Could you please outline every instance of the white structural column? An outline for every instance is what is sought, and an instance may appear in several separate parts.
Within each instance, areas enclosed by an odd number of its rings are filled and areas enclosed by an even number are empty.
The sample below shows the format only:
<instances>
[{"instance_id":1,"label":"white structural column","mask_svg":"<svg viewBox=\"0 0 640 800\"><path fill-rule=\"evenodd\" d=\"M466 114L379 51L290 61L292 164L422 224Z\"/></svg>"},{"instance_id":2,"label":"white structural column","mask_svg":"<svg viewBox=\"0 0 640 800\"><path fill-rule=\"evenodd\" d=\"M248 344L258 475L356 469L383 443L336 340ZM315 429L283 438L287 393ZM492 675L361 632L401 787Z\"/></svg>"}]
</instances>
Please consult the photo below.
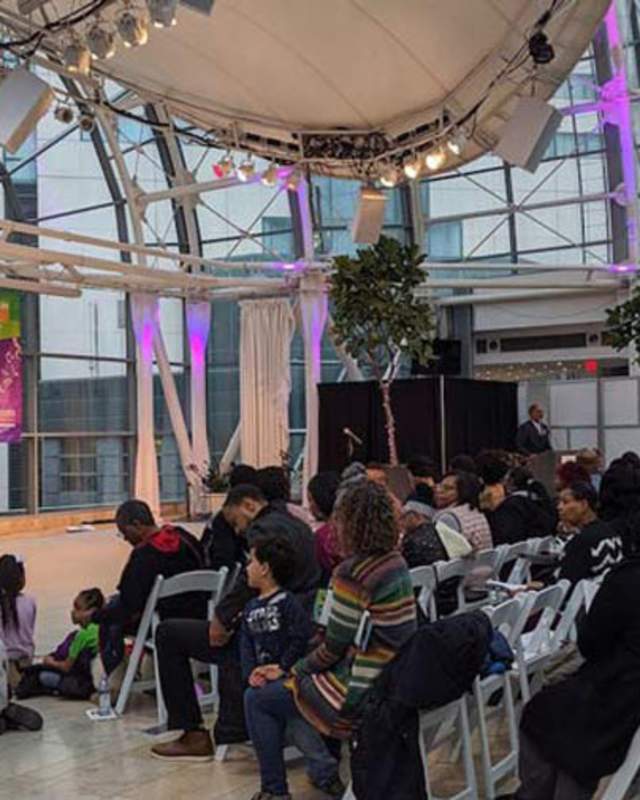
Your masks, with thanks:
<instances>
[{"instance_id":1,"label":"white structural column","mask_svg":"<svg viewBox=\"0 0 640 800\"><path fill-rule=\"evenodd\" d=\"M211 304L207 302L187 302L186 307L187 328L191 360L191 381L190 385L192 442L192 459L197 468L202 471L210 458L207 431L206 365L206 350L209 337L211 318Z\"/></svg>"},{"instance_id":2,"label":"white structural column","mask_svg":"<svg viewBox=\"0 0 640 800\"><path fill-rule=\"evenodd\" d=\"M322 341L328 315L328 302L325 275L319 270L310 270L304 274L301 281L299 306L305 353L305 387L306 433L303 479L304 490L318 468L319 432L319 402L317 386L321 379Z\"/></svg>"},{"instance_id":3,"label":"white structural column","mask_svg":"<svg viewBox=\"0 0 640 800\"><path fill-rule=\"evenodd\" d=\"M258 468L283 462L281 457L289 449L289 398L291 382L290 371L290 350L294 327L294 319L289 302L284 298L241 302L240 375L240 419L242 460Z\"/></svg>"},{"instance_id":4,"label":"white structural column","mask_svg":"<svg viewBox=\"0 0 640 800\"><path fill-rule=\"evenodd\" d=\"M159 484L154 432L153 393L153 356L155 332L157 324L158 299L154 296L145 294L132 294L131 299L132 320L137 347L136 372L137 406L137 448L134 485L136 497L147 502L155 515L159 517L160 511Z\"/></svg>"}]
</instances>

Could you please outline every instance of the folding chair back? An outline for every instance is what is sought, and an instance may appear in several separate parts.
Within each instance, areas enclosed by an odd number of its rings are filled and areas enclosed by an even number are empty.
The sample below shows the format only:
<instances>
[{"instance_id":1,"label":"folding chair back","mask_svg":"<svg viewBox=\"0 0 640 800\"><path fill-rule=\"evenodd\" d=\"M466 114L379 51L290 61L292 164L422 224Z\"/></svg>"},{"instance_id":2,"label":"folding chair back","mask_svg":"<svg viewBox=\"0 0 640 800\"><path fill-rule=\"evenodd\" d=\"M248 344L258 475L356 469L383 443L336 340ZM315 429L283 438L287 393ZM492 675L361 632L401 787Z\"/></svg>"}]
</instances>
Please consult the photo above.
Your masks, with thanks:
<instances>
[{"instance_id":1,"label":"folding chair back","mask_svg":"<svg viewBox=\"0 0 640 800\"><path fill-rule=\"evenodd\" d=\"M623 763L611 778L605 790L600 796L601 800L624 800L629 796L628 793L636 776L640 770L640 728L634 736L630 745ZM632 796L637 796L634 791Z\"/></svg>"},{"instance_id":2,"label":"folding chair back","mask_svg":"<svg viewBox=\"0 0 640 800\"><path fill-rule=\"evenodd\" d=\"M504 567L511 567L506 578L506 582L512 584L519 584L527 582L529 575L529 562L527 557L532 553L535 546L535 541L524 541L509 546L508 552L504 560Z\"/></svg>"},{"instance_id":3,"label":"folding chair back","mask_svg":"<svg viewBox=\"0 0 640 800\"><path fill-rule=\"evenodd\" d=\"M424 614L432 621L437 620L437 608L435 600L435 591L438 583L436 572L432 566L420 566L410 570L410 573L413 589L418 590L417 601Z\"/></svg>"},{"instance_id":4,"label":"folding chair back","mask_svg":"<svg viewBox=\"0 0 640 800\"><path fill-rule=\"evenodd\" d=\"M586 600L589 581L585 578L576 583L570 593L569 598L562 612L560 621L553 634L552 648L556 652L561 649L564 645L571 641L574 634L576 621L582 609L586 610L587 604Z\"/></svg>"},{"instance_id":5,"label":"folding chair back","mask_svg":"<svg viewBox=\"0 0 640 800\"><path fill-rule=\"evenodd\" d=\"M456 592L456 607L453 613L460 613L467 610L464 592L464 580L468 573L467 560L460 558L449 561L444 561L436 562L433 566L436 575L437 587L440 588L443 583L450 580L457 579Z\"/></svg>"}]
</instances>

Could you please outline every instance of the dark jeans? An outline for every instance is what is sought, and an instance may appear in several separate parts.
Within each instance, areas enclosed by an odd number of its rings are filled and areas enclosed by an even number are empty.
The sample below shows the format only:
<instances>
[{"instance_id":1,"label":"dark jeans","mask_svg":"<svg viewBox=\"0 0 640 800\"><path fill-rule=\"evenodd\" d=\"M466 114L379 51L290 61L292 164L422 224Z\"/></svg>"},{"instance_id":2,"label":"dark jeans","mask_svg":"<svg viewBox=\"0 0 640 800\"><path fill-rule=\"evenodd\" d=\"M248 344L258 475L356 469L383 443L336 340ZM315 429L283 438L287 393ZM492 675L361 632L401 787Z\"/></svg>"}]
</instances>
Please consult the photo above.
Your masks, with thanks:
<instances>
[{"instance_id":1,"label":"dark jeans","mask_svg":"<svg viewBox=\"0 0 640 800\"><path fill-rule=\"evenodd\" d=\"M520 731L520 742L519 767L521 785L515 795L516 800L590 800L596 792L598 784L584 785L578 783L573 777L559 769L553 764L545 760L534 742Z\"/></svg>"},{"instance_id":2,"label":"dark jeans","mask_svg":"<svg viewBox=\"0 0 640 800\"><path fill-rule=\"evenodd\" d=\"M215 734L216 744L246 741L248 737L244 721L242 695L243 689L236 641L232 640L224 647L212 647L209 642L209 625L207 621L174 619L162 622L155 633L161 686L168 713L168 729L189 731L201 729L203 721L195 690L190 659L219 666L218 689L220 697L220 705Z\"/></svg>"},{"instance_id":3,"label":"dark jeans","mask_svg":"<svg viewBox=\"0 0 640 800\"><path fill-rule=\"evenodd\" d=\"M244 695L245 715L250 736L258 757L261 777L261 791L283 796L288 793L284 752L285 743L293 745L304 755L309 776L316 786L325 787L338 776L338 762L330 754L320 734L299 714L292 694L284 685L283 680L267 683L263 688L248 688Z\"/></svg>"},{"instance_id":4,"label":"dark jeans","mask_svg":"<svg viewBox=\"0 0 640 800\"><path fill-rule=\"evenodd\" d=\"M118 595L114 595L106 603L101 613L104 619L99 626L99 646L101 659L105 672L109 675L117 668L124 659L125 647L125 636L130 635L136 636L138 621L127 617L122 606Z\"/></svg>"}]
</instances>

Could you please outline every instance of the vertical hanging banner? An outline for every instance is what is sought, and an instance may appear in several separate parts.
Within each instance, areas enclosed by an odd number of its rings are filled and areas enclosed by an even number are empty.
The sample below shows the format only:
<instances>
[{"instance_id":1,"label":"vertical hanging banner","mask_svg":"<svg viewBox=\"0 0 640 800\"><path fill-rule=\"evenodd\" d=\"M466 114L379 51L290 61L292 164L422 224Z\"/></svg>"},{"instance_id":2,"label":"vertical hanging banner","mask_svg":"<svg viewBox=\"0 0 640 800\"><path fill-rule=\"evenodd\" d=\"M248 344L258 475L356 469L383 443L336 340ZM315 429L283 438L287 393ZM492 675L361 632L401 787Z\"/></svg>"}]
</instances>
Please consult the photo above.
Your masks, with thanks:
<instances>
[{"instance_id":1,"label":"vertical hanging banner","mask_svg":"<svg viewBox=\"0 0 640 800\"><path fill-rule=\"evenodd\" d=\"M0 291L0 443L12 443L20 441L22 434L22 354L20 342L20 298L18 292L8 291Z\"/></svg>"}]
</instances>

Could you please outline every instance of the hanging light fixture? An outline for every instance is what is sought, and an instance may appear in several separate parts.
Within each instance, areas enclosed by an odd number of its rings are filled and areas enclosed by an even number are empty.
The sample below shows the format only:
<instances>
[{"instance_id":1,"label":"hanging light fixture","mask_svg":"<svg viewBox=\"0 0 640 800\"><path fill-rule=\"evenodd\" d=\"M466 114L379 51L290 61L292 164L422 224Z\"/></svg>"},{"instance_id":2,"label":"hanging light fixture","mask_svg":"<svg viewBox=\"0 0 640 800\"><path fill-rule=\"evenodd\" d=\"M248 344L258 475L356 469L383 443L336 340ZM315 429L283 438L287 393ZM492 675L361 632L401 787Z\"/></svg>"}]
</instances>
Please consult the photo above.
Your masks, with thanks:
<instances>
[{"instance_id":1,"label":"hanging light fixture","mask_svg":"<svg viewBox=\"0 0 640 800\"><path fill-rule=\"evenodd\" d=\"M421 160L417 155L413 155L403 163L403 167L404 175L411 180L415 180L420 174L422 165Z\"/></svg>"},{"instance_id":2,"label":"hanging light fixture","mask_svg":"<svg viewBox=\"0 0 640 800\"><path fill-rule=\"evenodd\" d=\"M221 157L217 163L213 167L213 172L216 177L221 179L227 177L233 170L235 165L232 157L229 152Z\"/></svg>"},{"instance_id":3,"label":"hanging light fixture","mask_svg":"<svg viewBox=\"0 0 640 800\"><path fill-rule=\"evenodd\" d=\"M286 181L286 187L288 191L296 191L300 183L301 177L299 173L295 170L291 172Z\"/></svg>"},{"instance_id":4,"label":"hanging light fixture","mask_svg":"<svg viewBox=\"0 0 640 800\"><path fill-rule=\"evenodd\" d=\"M176 13L177 11L178 0L147 0L147 5L152 23L154 27L161 28L174 27L177 23Z\"/></svg>"},{"instance_id":5,"label":"hanging light fixture","mask_svg":"<svg viewBox=\"0 0 640 800\"><path fill-rule=\"evenodd\" d=\"M397 185L398 179L398 171L394 165L388 165L385 169L380 176L380 183L386 188L393 188Z\"/></svg>"},{"instance_id":6,"label":"hanging light fixture","mask_svg":"<svg viewBox=\"0 0 640 800\"><path fill-rule=\"evenodd\" d=\"M74 118L74 114L73 110L69 105L59 104L54 111L54 118L59 122L65 124L69 124L73 122Z\"/></svg>"},{"instance_id":7,"label":"hanging light fixture","mask_svg":"<svg viewBox=\"0 0 640 800\"><path fill-rule=\"evenodd\" d=\"M117 29L125 47L129 48L141 46L147 43L149 35L149 23L147 13L143 10L127 5L118 18L117 23Z\"/></svg>"},{"instance_id":8,"label":"hanging light fixture","mask_svg":"<svg viewBox=\"0 0 640 800\"><path fill-rule=\"evenodd\" d=\"M236 171L237 178L242 182L246 182L250 180L255 173L255 165L251 157L247 157L239 166Z\"/></svg>"},{"instance_id":9,"label":"hanging light fixture","mask_svg":"<svg viewBox=\"0 0 640 800\"><path fill-rule=\"evenodd\" d=\"M271 163L263 173L261 177L261 181L264 186L272 187L276 185L278 181L278 172L277 168L275 164Z\"/></svg>"},{"instance_id":10,"label":"hanging light fixture","mask_svg":"<svg viewBox=\"0 0 640 800\"><path fill-rule=\"evenodd\" d=\"M92 59L107 60L113 57L116 51L116 39L114 31L107 27L98 19L87 31L85 35L86 44L91 53Z\"/></svg>"},{"instance_id":11,"label":"hanging light fixture","mask_svg":"<svg viewBox=\"0 0 640 800\"><path fill-rule=\"evenodd\" d=\"M433 172L442 168L446 162L446 153L443 147L438 147L428 152L425 158L425 163L428 169Z\"/></svg>"},{"instance_id":12,"label":"hanging light fixture","mask_svg":"<svg viewBox=\"0 0 640 800\"><path fill-rule=\"evenodd\" d=\"M464 150L467 143L467 137L465 133L462 129L456 129L447 141L446 145L450 152L456 156L460 156Z\"/></svg>"},{"instance_id":13,"label":"hanging light fixture","mask_svg":"<svg viewBox=\"0 0 640 800\"><path fill-rule=\"evenodd\" d=\"M84 113L79 116L78 124L81 130L86 133L90 133L94 130L95 126L95 118L92 114Z\"/></svg>"},{"instance_id":14,"label":"hanging light fixture","mask_svg":"<svg viewBox=\"0 0 640 800\"><path fill-rule=\"evenodd\" d=\"M62 58L64 65L69 72L84 75L88 75L91 67L91 52L81 41L74 39L66 45L63 51Z\"/></svg>"}]
</instances>

